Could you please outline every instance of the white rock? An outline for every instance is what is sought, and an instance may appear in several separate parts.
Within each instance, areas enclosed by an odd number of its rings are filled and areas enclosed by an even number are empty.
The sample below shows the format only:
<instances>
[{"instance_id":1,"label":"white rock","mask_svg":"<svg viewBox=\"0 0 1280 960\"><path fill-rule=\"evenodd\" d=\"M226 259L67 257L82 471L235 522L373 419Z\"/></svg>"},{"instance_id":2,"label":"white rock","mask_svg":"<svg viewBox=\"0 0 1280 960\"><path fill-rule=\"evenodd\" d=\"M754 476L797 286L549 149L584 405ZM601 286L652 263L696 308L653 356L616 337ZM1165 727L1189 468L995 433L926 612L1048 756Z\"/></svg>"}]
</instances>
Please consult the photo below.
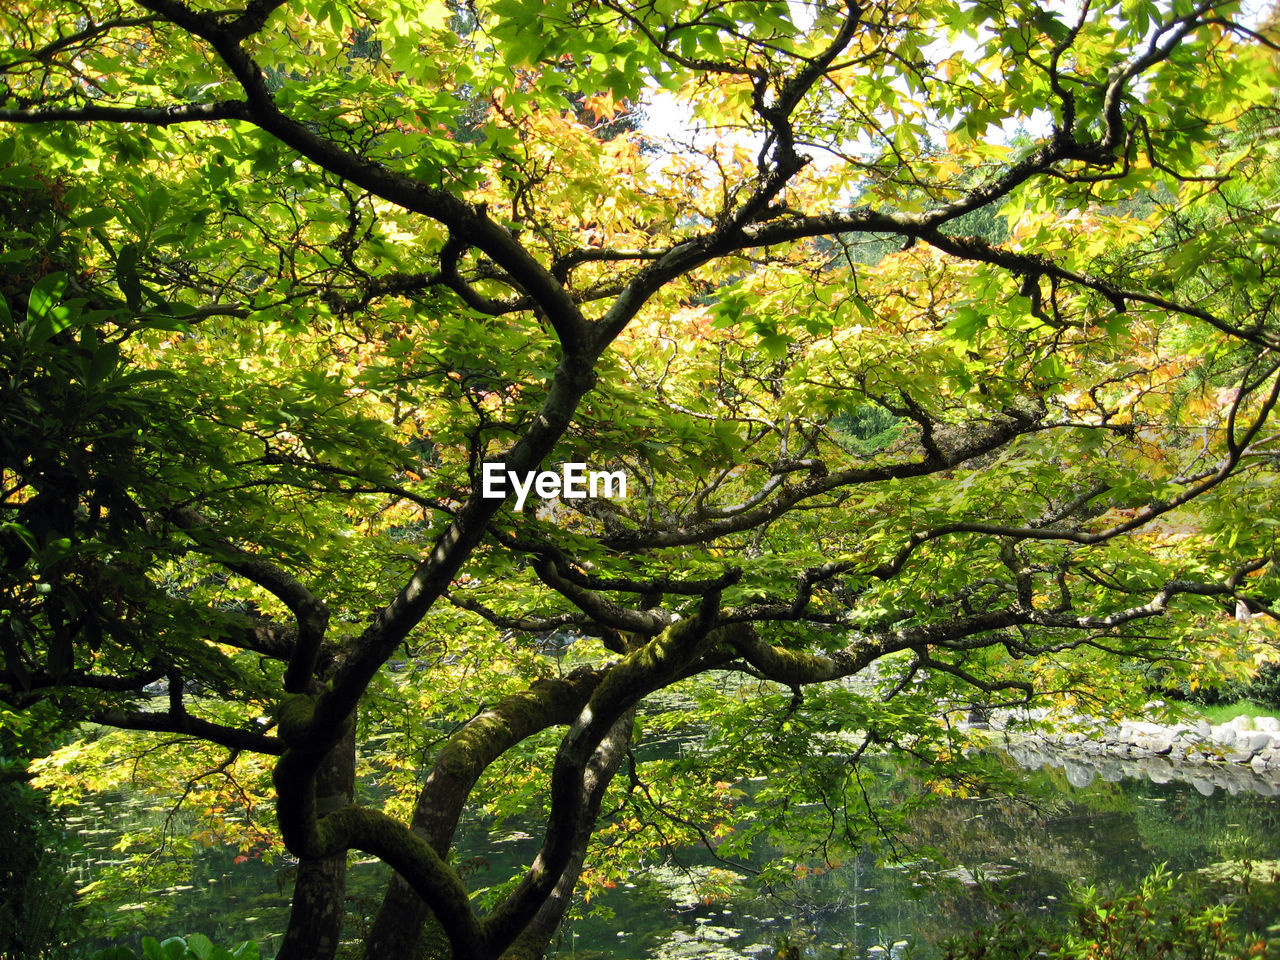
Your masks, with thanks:
<instances>
[{"instance_id":1,"label":"white rock","mask_svg":"<svg viewBox=\"0 0 1280 960\"><path fill-rule=\"evenodd\" d=\"M1096 770L1089 764L1079 764L1068 761L1064 766L1065 773L1068 781L1073 787L1082 788L1089 786L1093 781L1096 775Z\"/></svg>"},{"instance_id":2,"label":"white rock","mask_svg":"<svg viewBox=\"0 0 1280 960\"><path fill-rule=\"evenodd\" d=\"M1136 721L1125 725L1136 734L1142 736L1158 736L1165 735L1168 728L1161 724L1145 721Z\"/></svg>"},{"instance_id":3,"label":"white rock","mask_svg":"<svg viewBox=\"0 0 1280 960\"><path fill-rule=\"evenodd\" d=\"M1238 749L1246 749L1243 745L1247 736L1248 742L1247 749L1254 753L1270 748L1276 740L1270 732L1262 731L1246 731L1238 738L1237 745Z\"/></svg>"},{"instance_id":4,"label":"white rock","mask_svg":"<svg viewBox=\"0 0 1280 960\"><path fill-rule=\"evenodd\" d=\"M1254 728L1259 731L1276 732L1280 732L1280 721L1276 717L1260 717L1254 718Z\"/></svg>"},{"instance_id":5,"label":"white rock","mask_svg":"<svg viewBox=\"0 0 1280 960\"><path fill-rule=\"evenodd\" d=\"M1172 753L1173 742L1169 737L1165 736L1154 735L1143 739L1140 745L1149 750L1154 754L1163 756Z\"/></svg>"},{"instance_id":6,"label":"white rock","mask_svg":"<svg viewBox=\"0 0 1280 960\"><path fill-rule=\"evenodd\" d=\"M1227 747L1231 746L1235 743L1238 731L1235 728L1228 725L1213 726L1209 735L1209 739L1214 743L1220 746Z\"/></svg>"}]
</instances>

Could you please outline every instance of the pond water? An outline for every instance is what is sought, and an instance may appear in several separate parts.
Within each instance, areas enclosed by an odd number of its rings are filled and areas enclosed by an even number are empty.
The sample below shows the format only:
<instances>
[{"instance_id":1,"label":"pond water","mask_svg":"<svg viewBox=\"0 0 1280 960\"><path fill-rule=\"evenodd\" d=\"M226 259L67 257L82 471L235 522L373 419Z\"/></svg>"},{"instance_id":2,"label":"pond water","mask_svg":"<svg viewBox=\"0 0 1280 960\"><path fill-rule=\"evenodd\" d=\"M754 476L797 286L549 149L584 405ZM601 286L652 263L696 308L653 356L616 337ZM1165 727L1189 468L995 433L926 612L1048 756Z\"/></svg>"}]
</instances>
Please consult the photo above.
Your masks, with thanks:
<instances>
[{"instance_id":1,"label":"pond water","mask_svg":"<svg viewBox=\"0 0 1280 960\"><path fill-rule=\"evenodd\" d=\"M1280 784L1236 771L1219 785L1201 768L1160 772L1153 783L1138 767L1062 758L1038 750L1016 750L999 761L1010 767L1021 761L1030 802L998 797L951 798L919 812L895 845L897 864L885 865L869 852L846 858L838 868L806 877L784 892L767 896L737 887L725 898L708 894L707 871L720 866L703 851L685 850L670 863L592 903L613 915L587 915L566 927L554 955L575 960L610 957L620 960L699 958L717 960L773 956L786 943L819 960L863 957L929 960L942 939L997 919L1002 901L1030 915L1047 918L1064 911L1074 883L1133 886L1160 863L1182 873L1231 860L1280 860ZM271 958L286 918L291 877L287 864L268 864L214 847L195 851L168 887L153 889L137 903L116 903L102 917L103 931L142 914L148 901L164 900L168 916L142 922L144 932L161 936L201 932L222 943L255 938ZM76 810L73 822L85 842L76 877L82 883L94 881L125 825L137 830L139 816L164 816L164 812L141 813L130 799L115 795ZM387 873L380 864L365 861L353 867L350 895L371 913ZM495 838L515 859L527 855L535 840L517 830ZM943 867L924 856L929 849L949 862ZM491 856L494 873L507 857ZM136 934L94 944L136 940ZM711 886L723 893L724 873ZM1280 924L1280 915L1262 923Z\"/></svg>"},{"instance_id":2,"label":"pond water","mask_svg":"<svg viewBox=\"0 0 1280 960\"><path fill-rule=\"evenodd\" d=\"M605 900L619 919L603 922L588 917L568 930L559 956L585 960L602 957L725 960L773 956L782 943L801 948L803 956L831 960L861 957L924 960L938 955L937 945L950 936L996 922L1005 906L1049 922L1067 911L1073 888L1082 883L1104 888L1133 887L1162 863L1175 873L1187 873L1227 861L1280 859L1280 784L1258 777L1246 768L1175 767L1164 761L1147 767L1133 762L1065 756L1027 745L1002 758L1007 766L1023 764L1028 801L994 797L945 800L916 814L898 844L898 864L884 865L868 852L846 861L837 869L806 877L783 896L736 897L730 903L704 903L688 896L690 885L667 884L668 897L653 896L655 883L637 883L634 893ZM696 877L709 861L689 850L684 864ZM1261 921L1274 937L1280 933L1280 914ZM936 852L948 865L933 865L924 851Z\"/></svg>"}]
</instances>

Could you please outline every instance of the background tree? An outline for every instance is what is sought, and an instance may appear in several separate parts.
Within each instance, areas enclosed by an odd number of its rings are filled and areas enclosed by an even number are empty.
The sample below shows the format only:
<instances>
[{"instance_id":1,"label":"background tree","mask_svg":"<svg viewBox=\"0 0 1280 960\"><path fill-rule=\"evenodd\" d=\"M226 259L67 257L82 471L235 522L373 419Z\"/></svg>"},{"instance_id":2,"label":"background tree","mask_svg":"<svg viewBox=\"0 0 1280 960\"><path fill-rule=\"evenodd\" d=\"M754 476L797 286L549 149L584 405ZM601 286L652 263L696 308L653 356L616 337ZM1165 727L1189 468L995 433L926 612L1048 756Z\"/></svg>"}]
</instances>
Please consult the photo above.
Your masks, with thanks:
<instances>
[{"instance_id":1,"label":"background tree","mask_svg":"<svg viewBox=\"0 0 1280 960\"><path fill-rule=\"evenodd\" d=\"M257 0L238 10L166 0L85 5L26 0L0 17L12 47L1 57L9 197L33 179L83 192L55 203L43 231L10 229L5 417L21 439L4 446L5 702L221 746L228 770L246 754L273 757L277 826L301 865L283 956L329 957L338 946L346 851L372 852L398 872L366 945L369 957L412 955L427 928L453 957L537 956L545 949L584 867L601 809L614 839L666 821L697 837L802 827L788 797L850 809L862 752L883 744L940 760L958 755L947 709L1045 699L1063 709L1133 709L1149 696L1143 683L1208 679L1274 616L1275 255L1272 47L1222 3L1084 5L1076 12L981 3L477 3L459 32L444 4ZM476 903L450 857L461 813L479 791L543 813L546 834L528 867ZM521 472L574 460L626 470L630 497L619 502L544 499L535 506L479 496L483 463ZM405 818L355 797L357 724L414 728L422 779ZM659 84L689 105L702 133L666 154L642 153L636 136L596 137L590 125ZM706 726L698 767L644 756L645 731L695 719ZM739 677L735 691L693 683L706 713L646 711L646 697L712 672ZM774 774L758 805L725 806L723 784L764 769ZM549 633L576 637L571 672L531 648ZM836 682L874 668L883 698L869 701ZM511 763L549 750L546 772L513 783ZM889 237L898 251L866 258L837 246ZM883 422L874 443L849 441L850 422ZM851 755L828 755L831 737L855 735ZM1048 129L1013 147L1001 129ZM857 841L854 819L826 829Z\"/></svg>"}]
</instances>

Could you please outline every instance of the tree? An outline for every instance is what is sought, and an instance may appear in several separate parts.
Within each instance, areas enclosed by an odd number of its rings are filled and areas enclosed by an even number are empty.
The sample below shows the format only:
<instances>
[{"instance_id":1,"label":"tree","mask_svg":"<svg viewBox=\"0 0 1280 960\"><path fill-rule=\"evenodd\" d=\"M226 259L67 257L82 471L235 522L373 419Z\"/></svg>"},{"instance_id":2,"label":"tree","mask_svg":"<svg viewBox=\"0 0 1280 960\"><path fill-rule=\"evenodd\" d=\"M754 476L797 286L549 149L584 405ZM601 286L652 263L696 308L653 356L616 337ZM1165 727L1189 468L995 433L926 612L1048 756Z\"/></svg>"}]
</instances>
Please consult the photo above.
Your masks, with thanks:
<instances>
[{"instance_id":1,"label":"tree","mask_svg":"<svg viewBox=\"0 0 1280 960\"><path fill-rule=\"evenodd\" d=\"M1272 44L1215 0L1054 8L960 2L649 4L503 1L467 7L474 31L455 33L444 4L258 0L231 10L166 0L89 4L28 0L0 15L13 47L1 59L8 209L44 191L36 228L8 217L5 427L22 439L4 446L5 698L10 708L201 740L232 753L273 757L276 818L284 845L302 861L283 957L331 957L339 939L346 851L374 853L397 871L366 946L368 957L411 956L428 933L456 958L539 956L578 884L608 790L620 799L604 830L620 840L662 821L680 835L749 837L800 813L766 803L784 793L846 807L857 768L825 747L837 735L940 759L957 752L947 709L1045 698L1062 709L1134 706L1155 682L1202 681L1237 662L1273 612L1276 355ZM529 868L476 905L450 855L461 814L480 788L543 812L546 832ZM397 759L425 772L407 821L355 797L357 724L407 728L423 752ZM704 132L679 150L641 153L636 133L603 140L590 127L656 85L688 103ZM483 496L485 464L518 474L578 461L626 473L626 500ZM706 726L698 765L643 757L644 731L695 717ZM708 674L740 678L733 690L694 685L708 713L645 711L646 697ZM734 779L764 769L775 775L756 806L730 803ZM571 636L577 668L560 674L534 638ZM875 669L884 700L859 698L839 680ZM516 758L548 753L546 774L502 778ZM1047 130L1011 147L1001 130Z\"/></svg>"}]
</instances>

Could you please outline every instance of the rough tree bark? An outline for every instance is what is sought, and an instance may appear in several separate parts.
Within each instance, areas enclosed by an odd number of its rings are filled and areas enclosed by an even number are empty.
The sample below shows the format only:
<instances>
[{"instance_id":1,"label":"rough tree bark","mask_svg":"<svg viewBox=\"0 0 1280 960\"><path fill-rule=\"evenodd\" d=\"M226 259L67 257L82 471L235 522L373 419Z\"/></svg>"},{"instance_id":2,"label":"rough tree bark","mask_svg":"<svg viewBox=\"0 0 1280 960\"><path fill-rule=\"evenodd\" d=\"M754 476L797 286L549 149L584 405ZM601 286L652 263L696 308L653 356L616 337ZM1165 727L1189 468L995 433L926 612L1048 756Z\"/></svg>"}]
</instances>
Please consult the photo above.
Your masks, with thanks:
<instances>
[{"instance_id":1,"label":"rough tree bark","mask_svg":"<svg viewBox=\"0 0 1280 960\"><path fill-rule=\"evenodd\" d=\"M503 954L504 960L537 960L543 956L562 920L583 867L590 840L605 792L626 755L632 741L635 713L634 708L618 720L597 749L583 773L583 802L578 814L571 856L562 871L552 892L515 942ZM434 922L429 908L408 883L397 875L392 880L365 947L365 960L398 960L402 958L446 958L450 956L447 938ZM423 831L430 830L431 823L453 822L445 828L451 843L458 816L446 813L447 802L424 804L423 799L432 794L425 788L414 821L421 819Z\"/></svg>"},{"instance_id":2,"label":"rough tree bark","mask_svg":"<svg viewBox=\"0 0 1280 960\"><path fill-rule=\"evenodd\" d=\"M561 679L543 681L510 697L473 719L443 747L419 795L411 823L411 831L426 841L442 858L448 855L460 816L474 785L486 767L516 743L552 725L568 724L577 715L599 682L599 673L584 669ZM428 905L401 876L395 875L391 880L365 945L365 959L432 956L431 944L448 944L441 930L435 933Z\"/></svg>"},{"instance_id":3,"label":"rough tree bark","mask_svg":"<svg viewBox=\"0 0 1280 960\"><path fill-rule=\"evenodd\" d=\"M571 854L552 892L512 945L503 955L503 960L541 960L557 931L571 900L572 894L583 869L589 844L606 790L630 748L634 729L635 710L631 709L617 721L600 746L584 774L584 802L580 811Z\"/></svg>"},{"instance_id":4,"label":"rough tree bark","mask_svg":"<svg viewBox=\"0 0 1280 960\"><path fill-rule=\"evenodd\" d=\"M318 859L303 859L299 862L288 926L276 960L333 960L340 942L345 915L347 856L345 851L332 856ZM354 725L349 733L331 750L318 770L316 781L317 805L324 812L338 809L352 802L354 796L355 740Z\"/></svg>"}]
</instances>

